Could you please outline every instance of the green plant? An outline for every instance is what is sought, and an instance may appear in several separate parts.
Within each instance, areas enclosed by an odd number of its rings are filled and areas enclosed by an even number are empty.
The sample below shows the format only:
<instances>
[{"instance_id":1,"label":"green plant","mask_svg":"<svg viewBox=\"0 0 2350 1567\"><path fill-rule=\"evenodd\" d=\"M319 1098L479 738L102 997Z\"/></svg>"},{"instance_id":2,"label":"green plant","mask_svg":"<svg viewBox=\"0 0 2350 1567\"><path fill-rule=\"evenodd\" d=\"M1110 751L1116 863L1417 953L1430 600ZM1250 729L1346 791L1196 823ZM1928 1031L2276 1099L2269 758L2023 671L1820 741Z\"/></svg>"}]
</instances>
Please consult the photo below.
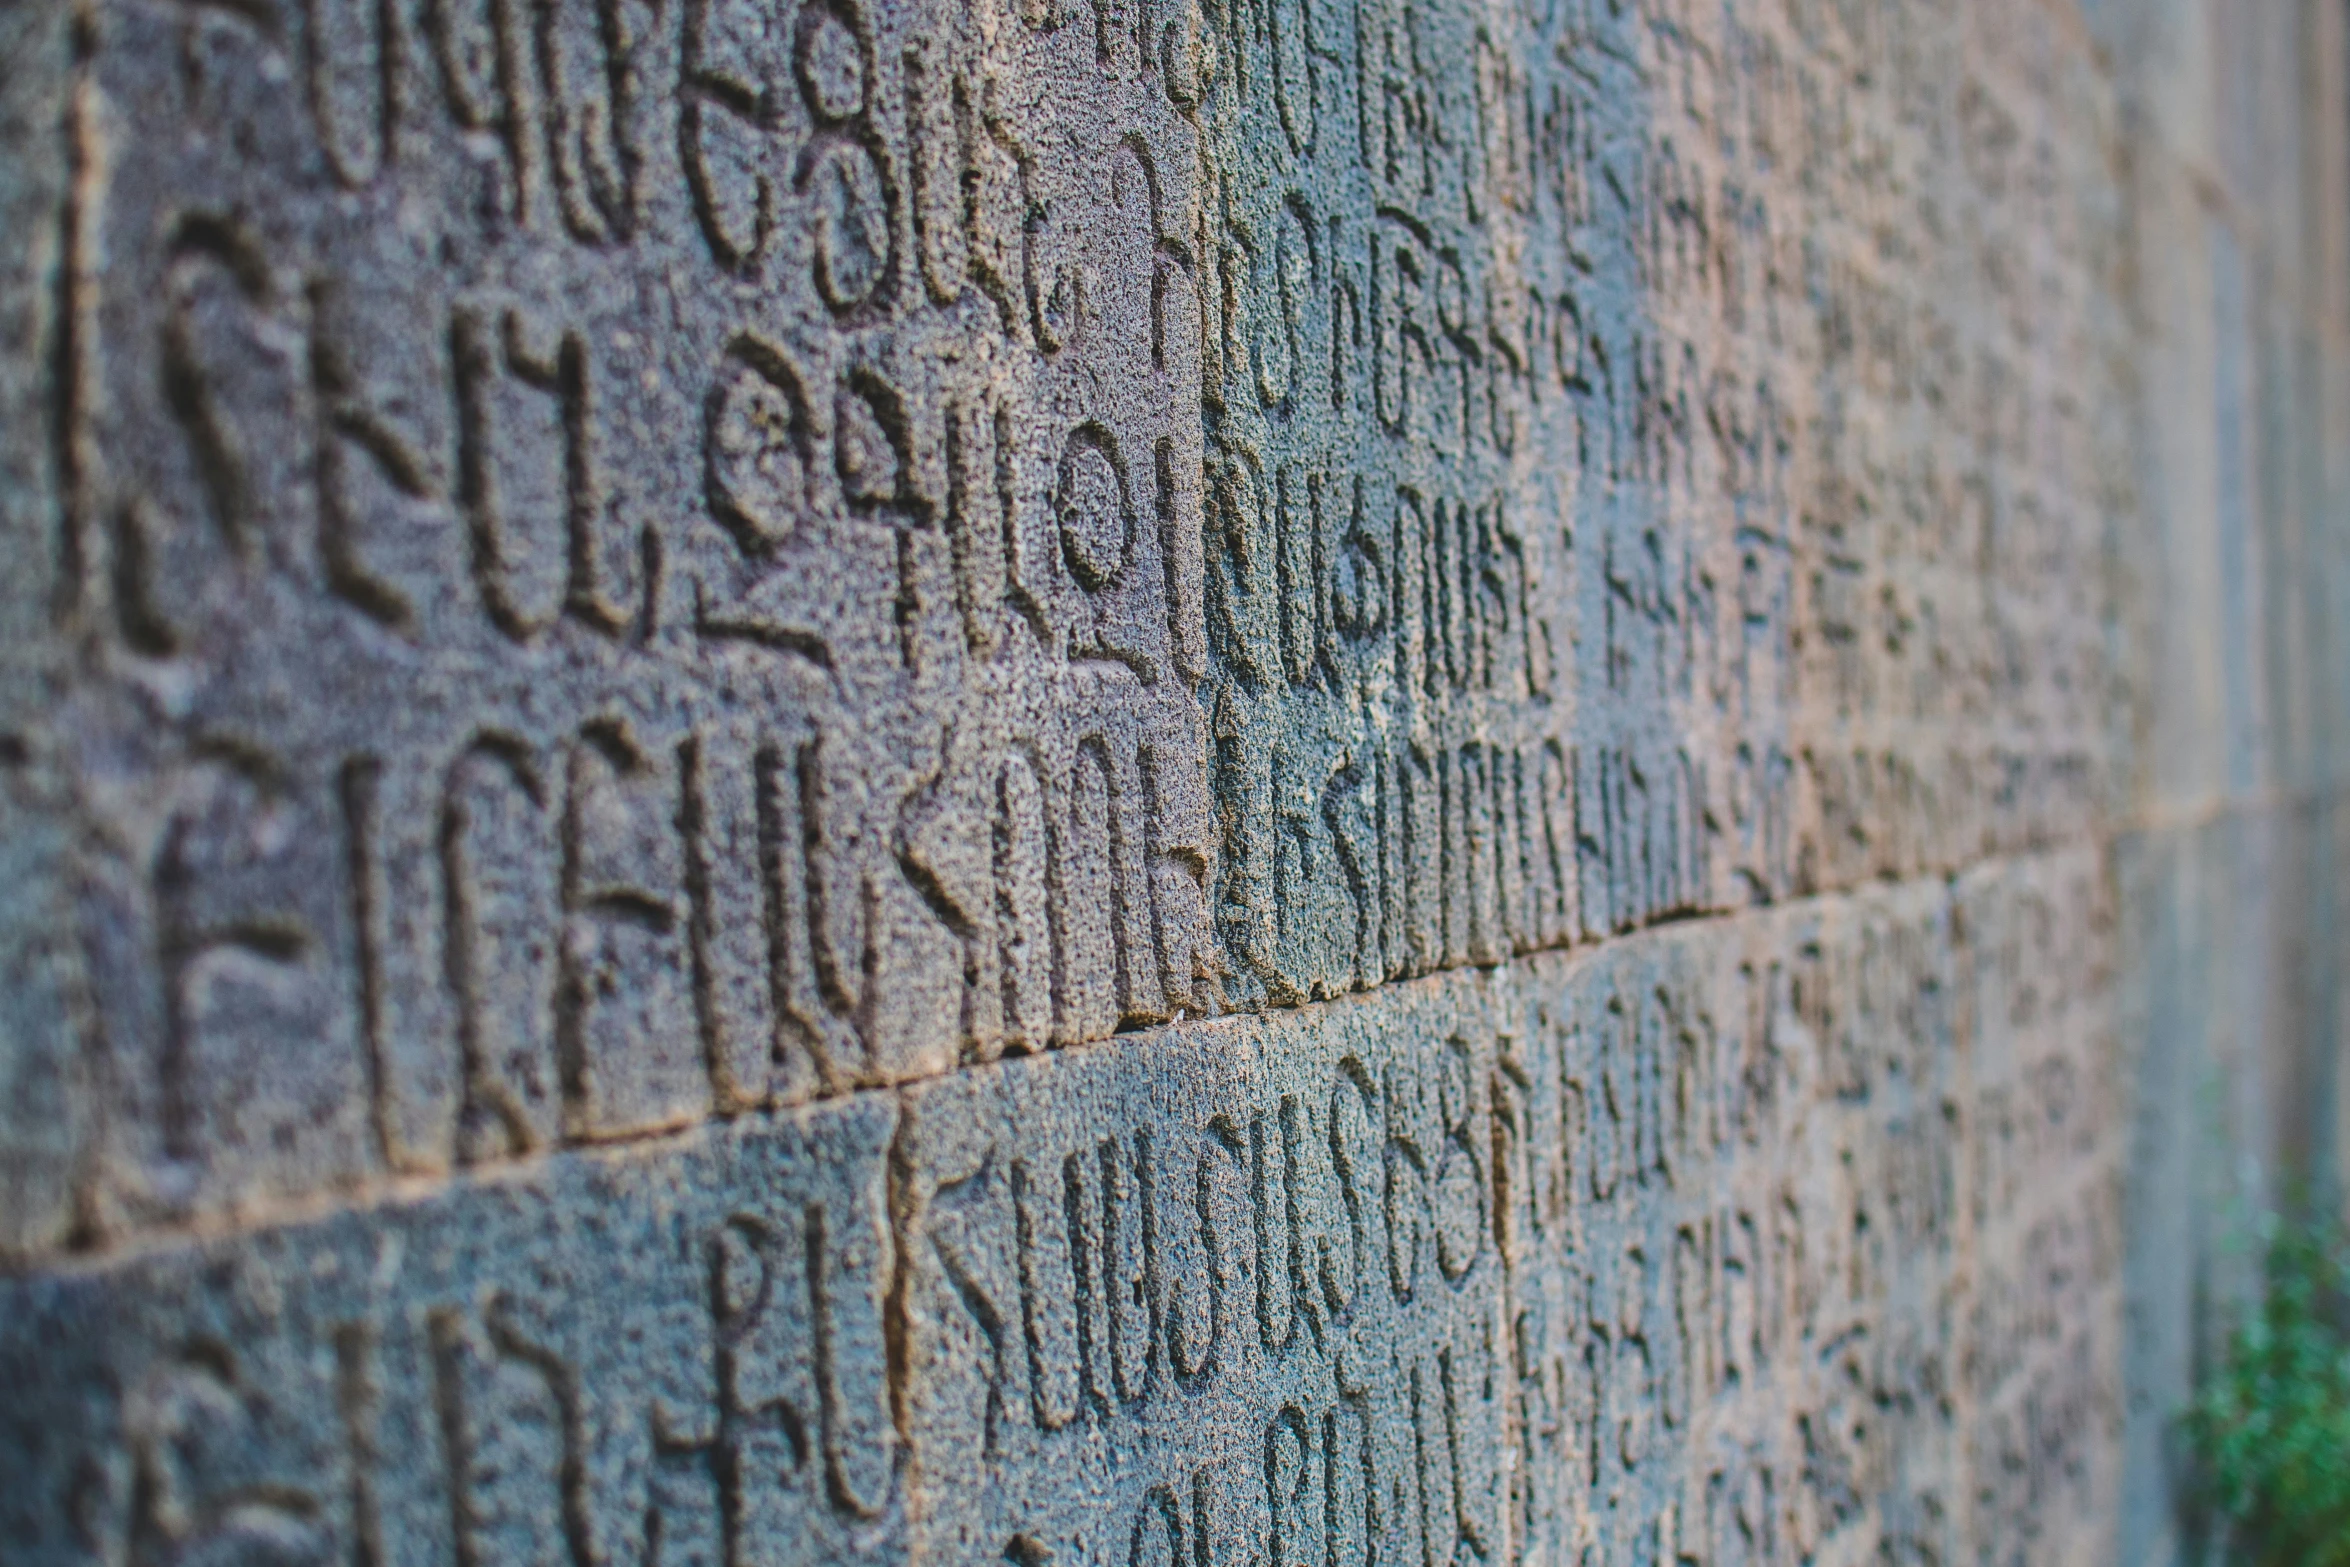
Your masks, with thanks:
<instances>
[{"instance_id":1,"label":"green plant","mask_svg":"<svg viewBox=\"0 0 2350 1567\"><path fill-rule=\"evenodd\" d=\"M2225 1360L2199 1394L2186 1421L2209 1504L2233 1546L2233 1558L2264 1567L2350 1567L2350 1245L2338 1226L2272 1219L2266 1224L2265 1297L2230 1337Z\"/></svg>"}]
</instances>

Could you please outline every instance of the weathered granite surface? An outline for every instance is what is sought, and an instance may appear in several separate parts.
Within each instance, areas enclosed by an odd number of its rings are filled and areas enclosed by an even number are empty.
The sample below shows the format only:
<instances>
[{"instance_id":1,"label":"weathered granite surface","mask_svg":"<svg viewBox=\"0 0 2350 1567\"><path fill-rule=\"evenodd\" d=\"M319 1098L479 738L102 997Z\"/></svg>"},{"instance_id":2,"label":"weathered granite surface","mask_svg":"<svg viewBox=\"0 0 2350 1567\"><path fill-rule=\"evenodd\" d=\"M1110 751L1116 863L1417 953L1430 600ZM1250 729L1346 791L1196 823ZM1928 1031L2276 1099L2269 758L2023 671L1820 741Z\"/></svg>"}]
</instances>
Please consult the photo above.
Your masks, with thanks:
<instances>
[{"instance_id":1,"label":"weathered granite surface","mask_svg":"<svg viewBox=\"0 0 2350 1567\"><path fill-rule=\"evenodd\" d=\"M2340 7L2161 2L2093 7L2090 20L2123 88L2132 320L2140 421L2135 537L2121 624L2133 678L2124 790L2112 847L2124 950L2121 1024L2133 1058L2126 1383L2128 1406L2119 1558L2162 1567L2206 1558L2170 1500L2180 1474L2171 1417L2258 1280L2242 1236L2253 1214L2288 1199L2297 1173L2339 1192L2344 1168L2346 1003L2350 753L2350 531L2350 145L2338 132L2350 43Z\"/></svg>"},{"instance_id":2,"label":"weathered granite surface","mask_svg":"<svg viewBox=\"0 0 2350 1567\"><path fill-rule=\"evenodd\" d=\"M2124 1346L2123 1287L2149 1268L2144 1125L2180 1079L2162 1054L2159 754L2197 753L2162 648L2258 621L2225 593L2170 617L2158 569L2202 503L2158 482L2170 454L2145 125L2180 126L2109 3L1772 0L44 0L1 15L0 496L0 1540L6 1560L453 1562L1698 1562L2095 1560L2112 1549L2144 1353Z\"/></svg>"},{"instance_id":3,"label":"weathered granite surface","mask_svg":"<svg viewBox=\"0 0 2350 1567\"><path fill-rule=\"evenodd\" d=\"M2098 422L2111 392L2094 327L2102 95L2002 52L2062 34L2036 6L2013 29L1921 12L1870 25L1636 14L1335 6L1222 13L609 4L222 5L59 8L25 45L22 187L51 179L33 347L11 363L28 452L9 650L27 1021L8 1246L21 1255L877 1085L1198 1013L1298 1001L1704 913L2081 838L2093 816L2105 748ZM2025 113L2075 122L2025 141Z\"/></svg>"},{"instance_id":4,"label":"weathered granite surface","mask_svg":"<svg viewBox=\"0 0 2350 1567\"><path fill-rule=\"evenodd\" d=\"M609 1151L579 1153L250 1234L36 1273L6 1285L0 1440L14 1470L0 1531L31 1559L128 1552L196 1559L551 1561L1107 1560L1810 1560L1884 1546L1899 1559L1942 1559L1966 1539L2057 1549L2092 1537L2109 1484L2117 1257L2111 922L2093 855L2072 854L1628 938L1598 951L1401 984L1384 999L1178 1026Z\"/></svg>"}]
</instances>

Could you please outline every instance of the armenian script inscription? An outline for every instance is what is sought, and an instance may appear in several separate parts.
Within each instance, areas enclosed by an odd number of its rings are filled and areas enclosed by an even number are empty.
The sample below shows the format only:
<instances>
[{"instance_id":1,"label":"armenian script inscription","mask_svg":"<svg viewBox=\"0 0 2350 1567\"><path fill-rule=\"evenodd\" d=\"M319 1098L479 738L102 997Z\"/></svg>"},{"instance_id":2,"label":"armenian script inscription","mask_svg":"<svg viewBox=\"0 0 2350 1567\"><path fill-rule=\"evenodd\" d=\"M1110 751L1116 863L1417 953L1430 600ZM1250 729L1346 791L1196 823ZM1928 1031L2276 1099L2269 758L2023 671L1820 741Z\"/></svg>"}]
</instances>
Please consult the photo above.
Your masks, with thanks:
<instances>
[{"instance_id":1,"label":"armenian script inscription","mask_svg":"<svg viewBox=\"0 0 2350 1567\"><path fill-rule=\"evenodd\" d=\"M1072 1563L1951 1561L2001 1539L2088 1540L2105 1505L2115 1343L2113 918L2095 834L2110 770L2101 550L2114 489L2101 198L2112 94L2055 7L1595 0L76 0L4 22L0 193L33 258L0 278L8 545L0 706L0 1552L15 1559L737 1563L865 1558Z\"/></svg>"}]
</instances>

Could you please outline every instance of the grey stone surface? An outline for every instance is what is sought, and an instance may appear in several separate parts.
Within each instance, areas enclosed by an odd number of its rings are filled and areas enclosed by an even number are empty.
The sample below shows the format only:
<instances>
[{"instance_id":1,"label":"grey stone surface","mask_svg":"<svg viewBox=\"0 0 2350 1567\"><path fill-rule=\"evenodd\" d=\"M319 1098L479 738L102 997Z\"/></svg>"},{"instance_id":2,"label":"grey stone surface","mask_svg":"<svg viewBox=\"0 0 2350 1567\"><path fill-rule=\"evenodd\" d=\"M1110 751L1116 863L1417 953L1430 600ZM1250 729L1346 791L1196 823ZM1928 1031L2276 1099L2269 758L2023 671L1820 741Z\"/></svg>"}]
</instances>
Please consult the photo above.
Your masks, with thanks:
<instances>
[{"instance_id":1,"label":"grey stone surface","mask_svg":"<svg viewBox=\"0 0 2350 1567\"><path fill-rule=\"evenodd\" d=\"M1687 16L1330 7L1231 14L457 4L357 8L130 4L69 13L20 95L51 90L49 253L19 407L50 439L23 522L15 781L29 920L23 1068L47 1086L8 1231L19 1254L868 1086L1197 1013L1284 1003L1874 877L1934 873L2085 831L2103 774L2096 266L2096 96L1999 76L1998 38L1922 12L1882 31ZM1999 200L2018 110L1952 84L1979 57L1985 81L2081 122L2036 144L2036 203ZM1863 265L1862 234L1911 222L1907 201L1982 239ZM2001 299L2026 255L2045 308ZM1828 115L1884 126L1882 145L1831 132Z\"/></svg>"},{"instance_id":2,"label":"grey stone surface","mask_svg":"<svg viewBox=\"0 0 2350 1567\"><path fill-rule=\"evenodd\" d=\"M2347 43L2337 7L2107 2L2089 18L2114 67L2132 152L2125 174L2138 425L2133 540L2117 625L2132 678L2113 850L2124 950L2121 1020L2132 1058L2126 1467L2119 1557L2157 1565L2210 1559L2174 1504L2182 1471L2173 1417L2193 1379L2214 1361L2234 1312L2258 1288L2244 1234L2306 1174L2322 1196L2341 1190L2343 1109L2343 719L2350 697L2345 651L2345 453L2350 453L2350 219L2339 117Z\"/></svg>"},{"instance_id":3,"label":"grey stone surface","mask_svg":"<svg viewBox=\"0 0 2350 1567\"><path fill-rule=\"evenodd\" d=\"M4 1536L27 1561L73 1557L413 1561L1234 1560L1815 1560L1885 1549L1945 1561L1972 1540L2075 1546L2108 1484L2117 1275L2110 919L2092 857L2074 854L1929 886L1840 898L1399 987L1379 1009L1344 1003L1172 1028L609 1152L582 1153L268 1230L7 1284Z\"/></svg>"},{"instance_id":4,"label":"grey stone surface","mask_svg":"<svg viewBox=\"0 0 2350 1567\"><path fill-rule=\"evenodd\" d=\"M2166 1507L2161 1449L2234 1156L2331 1158L2338 749L2344 280L2339 18L2250 23L2223 88L2193 77L2195 5L1541 0L45 0L1 12L0 424L0 1549L9 1560L672 1561L1729 1562L2100 1560ZM2229 1049L2234 1119L2206 1139L2191 1087Z\"/></svg>"}]
</instances>

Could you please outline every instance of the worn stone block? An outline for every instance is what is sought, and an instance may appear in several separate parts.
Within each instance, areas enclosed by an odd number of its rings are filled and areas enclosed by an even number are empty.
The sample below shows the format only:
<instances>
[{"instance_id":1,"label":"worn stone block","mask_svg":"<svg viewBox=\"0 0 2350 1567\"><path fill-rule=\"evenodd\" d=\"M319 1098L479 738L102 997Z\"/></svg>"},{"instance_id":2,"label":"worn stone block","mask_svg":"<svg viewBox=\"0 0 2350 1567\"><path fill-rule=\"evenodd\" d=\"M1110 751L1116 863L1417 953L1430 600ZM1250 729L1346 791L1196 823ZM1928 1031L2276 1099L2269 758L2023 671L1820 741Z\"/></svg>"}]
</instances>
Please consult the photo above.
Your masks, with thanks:
<instances>
[{"instance_id":1,"label":"worn stone block","mask_svg":"<svg viewBox=\"0 0 2350 1567\"><path fill-rule=\"evenodd\" d=\"M1644 935L1593 954L1403 984L1378 1010L1347 1003L1183 1026L609 1152L584 1152L301 1223L9 1283L8 1535L32 1561L99 1551L271 1550L305 1558L824 1561L874 1552L916 1560L1575 1559L1657 1551L1798 1560L1874 1539L1947 1557L1967 1542L2094 1528L2110 1422L2115 1280L2111 1077L2082 1076L2065 1044L2111 985L2093 861L2079 857L2005 867L1956 892L1926 884ZM2024 935L2054 921L2086 945L2052 959Z\"/></svg>"},{"instance_id":2,"label":"worn stone block","mask_svg":"<svg viewBox=\"0 0 2350 1567\"><path fill-rule=\"evenodd\" d=\"M877 1085L1197 1014L1284 1004L2079 836L2103 785L2096 549L2100 436L2080 421L2112 383L2085 300L2111 243L2093 204L2101 97L2021 74L1974 22L1900 8L1877 30L1608 7L1071 11L920 6L156 6L128 0L27 40L25 200L48 258L9 297L37 328L10 406L52 435L10 525L28 568L12 769L71 939L24 950L25 1071L65 1096L18 1246L135 1232ZM2046 310L2002 309L2006 272L1958 246L1863 263L1887 178L2045 252ZM2040 148L2065 200L2003 201L2015 101L2070 116ZM1836 142L1804 106L1829 86L1883 147Z\"/></svg>"},{"instance_id":3,"label":"worn stone block","mask_svg":"<svg viewBox=\"0 0 2350 1567\"><path fill-rule=\"evenodd\" d=\"M648 1150L573 1156L457 1187L90 1270L21 1278L7 1284L1 1529L13 1559L546 1562L840 1560L904 1538L885 1320L893 1261L887 1174L894 1107L866 1097Z\"/></svg>"}]
</instances>

